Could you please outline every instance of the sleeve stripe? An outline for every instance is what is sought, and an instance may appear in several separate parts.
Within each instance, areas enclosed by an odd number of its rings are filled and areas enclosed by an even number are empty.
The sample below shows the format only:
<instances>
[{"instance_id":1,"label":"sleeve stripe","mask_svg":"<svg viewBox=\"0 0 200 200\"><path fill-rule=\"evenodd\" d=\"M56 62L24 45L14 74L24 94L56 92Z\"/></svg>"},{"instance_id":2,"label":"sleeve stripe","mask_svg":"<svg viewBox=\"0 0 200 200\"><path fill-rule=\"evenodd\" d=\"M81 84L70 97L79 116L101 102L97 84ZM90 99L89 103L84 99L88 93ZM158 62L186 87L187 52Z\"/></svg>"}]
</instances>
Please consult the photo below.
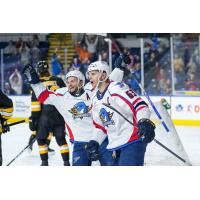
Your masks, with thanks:
<instances>
[{"instance_id":1,"label":"sleeve stripe","mask_svg":"<svg viewBox=\"0 0 200 200\"><path fill-rule=\"evenodd\" d=\"M71 129L68 125L69 124L65 123L66 126L69 134L70 139L73 140L74 140L74 136Z\"/></svg>"},{"instance_id":2,"label":"sleeve stripe","mask_svg":"<svg viewBox=\"0 0 200 200\"><path fill-rule=\"evenodd\" d=\"M58 96L65 96L63 94L57 93L55 94Z\"/></svg>"},{"instance_id":3,"label":"sleeve stripe","mask_svg":"<svg viewBox=\"0 0 200 200\"><path fill-rule=\"evenodd\" d=\"M31 104L34 105L40 105L40 102L38 101L32 101Z\"/></svg>"},{"instance_id":4,"label":"sleeve stripe","mask_svg":"<svg viewBox=\"0 0 200 200\"><path fill-rule=\"evenodd\" d=\"M138 107L142 105L145 105L147 108L148 106L144 101L140 101L142 102L137 103L134 107L136 111Z\"/></svg>"},{"instance_id":5,"label":"sleeve stripe","mask_svg":"<svg viewBox=\"0 0 200 200\"><path fill-rule=\"evenodd\" d=\"M0 112L12 113L13 111L13 107L11 108L2 108L1 107Z\"/></svg>"},{"instance_id":6,"label":"sleeve stripe","mask_svg":"<svg viewBox=\"0 0 200 200\"><path fill-rule=\"evenodd\" d=\"M136 115L136 113L132 104L126 99L118 94L113 94L110 96L116 96L123 100L130 108L133 113L133 124L137 124Z\"/></svg>"},{"instance_id":7,"label":"sleeve stripe","mask_svg":"<svg viewBox=\"0 0 200 200\"><path fill-rule=\"evenodd\" d=\"M141 100L141 98L139 97L135 99L132 104L135 105L137 102Z\"/></svg>"},{"instance_id":8,"label":"sleeve stripe","mask_svg":"<svg viewBox=\"0 0 200 200\"><path fill-rule=\"evenodd\" d=\"M106 134L107 134L107 130L102 126L98 124L93 120L93 124L94 124L96 128L100 129Z\"/></svg>"},{"instance_id":9,"label":"sleeve stripe","mask_svg":"<svg viewBox=\"0 0 200 200\"><path fill-rule=\"evenodd\" d=\"M142 106L137 109L136 113L142 109L148 107L146 106Z\"/></svg>"},{"instance_id":10,"label":"sleeve stripe","mask_svg":"<svg viewBox=\"0 0 200 200\"><path fill-rule=\"evenodd\" d=\"M40 106L39 108L32 108L31 110L32 112L36 112L41 111L41 110Z\"/></svg>"},{"instance_id":11,"label":"sleeve stripe","mask_svg":"<svg viewBox=\"0 0 200 200\"><path fill-rule=\"evenodd\" d=\"M49 96L49 92L50 91L46 90L44 91L39 95L38 100L41 102L39 103L43 103Z\"/></svg>"}]
</instances>

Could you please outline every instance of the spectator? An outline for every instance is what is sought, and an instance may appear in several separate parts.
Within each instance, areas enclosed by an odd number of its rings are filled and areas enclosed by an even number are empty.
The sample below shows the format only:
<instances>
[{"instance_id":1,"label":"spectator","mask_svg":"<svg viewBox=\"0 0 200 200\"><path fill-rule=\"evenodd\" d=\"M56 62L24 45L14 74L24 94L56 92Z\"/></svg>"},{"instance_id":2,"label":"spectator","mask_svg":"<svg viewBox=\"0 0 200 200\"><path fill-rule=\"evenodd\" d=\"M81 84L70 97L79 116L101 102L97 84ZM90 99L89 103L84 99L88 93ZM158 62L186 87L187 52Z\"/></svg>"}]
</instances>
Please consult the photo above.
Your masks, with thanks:
<instances>
[{"instance_id":1,"label":"spectator","mask_svg":"<svg viewBox=\"0 0 200 200\"><path fill-rule=\"evenodd\" d=\"M19 37L18 42L17 40L15 47L16 45L16 50L17 54L20 54L22 45L23 45L23 41L21 37Z\"/></svg>"},{"instance_id":2,"label":"spectator","mask_svg":"<svg viewBox=\"0 0 200 200\"><path fill-rule=\"evenodd\" d=\"M87 50L87 46L84 44L81 46L79 42L78 42L75 47L77 53L78 53L80 61L83 62L84 62L84 63L89 61L91 57L91 53Z\"/></svg>"},{"instance_id":3,"label":"spectator","mask_svg":"<svg viewBox=\"0 0 200 200\"><path fill-rule=\"evenodd\" d=\"M56 48L54 53L51 59L52 73L53 77L54 76L62 75L61 74L63 70L63 67L61 62L60 61L60 55L58 55L58 49Z\"/></svg>"},{"instance_id":4,"label":"spectator","mask_svg":"<svg viewBox=\"0 0 200 200\"><path fill-rule=\"evenodd\" d=\"M30 64L31 58L30 50L26 43L25 41L19 51L21 54L21 59L20 57L22 65L25 65Z\"/></svg>"},{"instance_id":5,"label":"spectator","mask_svg":"<svg viewBox=\"0 0 200 200\"><path fill-rule=\"evenodd\" d=\"M182 58L177 55L179 54L175 54L173 62L174 68L175 73L178 73L183 71L184 69L184 63Z\"/></svg>"},{"instance_id":6,"label":"spectator","mask_svg":"<svg viewBox=\"0 0 200 200\"><path fill-rule=\"evenodd\" d=\"M189 72L188 77L185 83L185 87L186 91L195 91L199 90L198 86L199 84L196 79L195 73L190 73Z\"/></svg>"},{"instance_id":7,"label":"spectator","mask_svg":"<svg viewBox=\"0 0 200 200\"><path fill-rule=\"evenodd\" d=\"M197 71L197 66L195 62L194 63L193 58L190 58L190 60L188 64L187 65L187 69L188 73L196 73Z\"/></svg>"},{"instance_id":8,"label":"spectator","mask_svg":"<svg viewBox=\"0 0 200 200\"><path fill-rule=\"evenodd\" d=\"M183 54L184 64L186 68L187 65L190 59L190 53L188 47L185 48L185 50L184 50L184 55ZM186 69L185 70L186 70ZM187 71L186 71L187 72Z\"/></svg>"},{"instance_id":9,"label":"spectator","mask_svg":"<svg viewBox=\"0 0 200 200\"><path fill-rule=\"evenodd\" d=\"M80 60L76 57L74 57L69 69L69 71L76 70L80 70L81 68L81 64Z\"/></svg>"},{"instance_id":10,"label":"spectator","mask_svg":"<svg viewBox=\"0 0 200 200\"><path fill-rule=\"evenodd\" d=\"M9 83L10 83L12 90L13 88L16 93L16 94L20 95L18 94L22 94L22 91L23 83L21 75L17 68L16 68L14 72L10 75L9 79Z\"/></svg>"},{"instance_id":11,"label":"spectator","mask_svg":"<svg viewBox=\"0 0 200 200\"><path fill-rule=\"evenodd\" d=\"M10 82L5 82L4 88L4 92L8 95L15 95L16 94L15 90L12 89L9 83Z\"/></svg>"},{"instance_id":12,"label":"spectator","mask_svg":"<svg viewBox=\"0 0 200 200\"><path fill-rule=\"evenodd\" d=\"M102 49L100 56L100 60L107 62L108 62L108 52L107 51L103 51Z\"/></svg>"},{"instance_id":13,"label":"spectator","mask_svg":"<svg viewBox=\"0 0 200 200\"><path fill-rule=\"evenodd\" d=\"M35 43L34 45L33 43L33 48L31 50L32 59L32 63L34 66L37 62L38 64L38 62L40 59L40 50Z\"/></svg>"},{"instance_id":14,"label":"spectator","mask_svg":"<svg viewBox=\"0 0 200 200\"><path fill-rule=\"evenodd\" d=\"M16 48L12 40L10 40L8 44L8 46L6 46L4 50L4 54L11 56L12 56L16 54Z\"/></svg>"},{"instance_id":15,"label":"spectator","mask_svg":"<svg viewBox=\"0 0 200 200\"><path fill-rule=\"evenodd\" d=\"M95 54L97 52L98 38L97 36L89 35L91 36L86 35L85 38L85 42L88 48L88 50L91 54Z\"/></svg>"},{"instance_id":16,"label":"spectator","mask_svg":"<svg viewBox=\"0 0 200 200\"><path fill-rule=\"evenodd\" d=\"M30 47L33 47L31 48L35 47L39 47L39 44L40 42L37 34L33 34L32 39L30 42Z\"/></svg>"}]
</instances>

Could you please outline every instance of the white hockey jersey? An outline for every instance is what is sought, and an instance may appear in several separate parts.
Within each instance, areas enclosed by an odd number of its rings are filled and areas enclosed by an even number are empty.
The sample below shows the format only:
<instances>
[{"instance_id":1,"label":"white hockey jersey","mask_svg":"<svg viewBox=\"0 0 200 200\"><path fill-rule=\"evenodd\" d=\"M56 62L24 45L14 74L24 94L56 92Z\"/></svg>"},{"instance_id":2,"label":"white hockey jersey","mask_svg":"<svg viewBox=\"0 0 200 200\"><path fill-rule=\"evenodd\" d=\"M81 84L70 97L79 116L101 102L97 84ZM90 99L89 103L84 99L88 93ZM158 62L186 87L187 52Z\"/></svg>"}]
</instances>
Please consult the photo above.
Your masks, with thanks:
<instances>
[{"instance_id":1,"label":"white hockey jersey","mask_svg":"<svg viewBox=\"0 0 200 200\"><path fill-rule=\"evenodd\" d=\"M144 118L150 118L150 111L146 103L138 96L125 84L121 82L111 82L106 90L101 95L98 91L92 100L92 114L95 126L103 131L100 136L100 132L92 137L93 139L101 143L104 137L108 136L109 142L107 148L111 150L118 149L132 142L139 140L138 134L138 129L136 126L139 119ZM132 125L128 122L116 112L102 104L104 103L109 104L119 111L119 112L135 125Z\"/></svg>"},{"instance_id":2,"label":"white hockey jersey","mask_svg":"<svg viewBox=\"0 0 200 200\"><path fill-rule=\"evenodd\" d=\"M92 139L93 134L97 135L95 134L102 135L97 133L102 131L94 127L91 112L92 106L91 102L91 98L96 92L86 87L84 93L77 97L71 95L69 92L67 87L58 89L55 93L48 90L43 86L39 82L39 84L32 85L33 90L41 103L54 105L63 117L66 123L66 128L71 142L87 142ZM121 81L123 77L123 71L116 68L111 74L113 79Z\"/></svg>"}]
</instances>

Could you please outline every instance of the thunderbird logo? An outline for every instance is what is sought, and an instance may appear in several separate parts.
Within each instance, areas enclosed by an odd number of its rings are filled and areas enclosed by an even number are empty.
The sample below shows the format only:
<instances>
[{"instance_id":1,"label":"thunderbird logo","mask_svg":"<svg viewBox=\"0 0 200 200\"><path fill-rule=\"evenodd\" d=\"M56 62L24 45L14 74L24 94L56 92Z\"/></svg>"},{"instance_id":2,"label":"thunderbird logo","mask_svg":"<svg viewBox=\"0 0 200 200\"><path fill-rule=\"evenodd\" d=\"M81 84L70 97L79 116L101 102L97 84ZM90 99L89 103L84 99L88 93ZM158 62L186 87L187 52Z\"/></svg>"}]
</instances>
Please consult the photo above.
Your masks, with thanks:
<instances>
[{"instance_id":1,"label":"thunderbird logo","mask_svg":"<svg viewBox=\"0 0 200 200\"><path fill-rule=\"evenodd\" d=\"M91 113L89 113L92 107L93 106L88 107L90 106L85 106L87 105L83 102L78 102L80 103L75 104L73 108L70 108L72 109L68 111L73 115L71 116L75 119L78 118L83 119L85 117L91 117Z\"/></svg>"},{"instance_id":2,"label":"thunderbird logo","mask_svg":"<svg viewBox=\"0 0 200 200\"><path fill-rule=\"evenodd\" d=\"M112 113L106 111L105 108L101 108L99 116L103 124L103 126L107 126L108 128L108 125L114 125L115 124L113 120L112 119L113 115L113 111Z\"/></svg>"}]
</instances>

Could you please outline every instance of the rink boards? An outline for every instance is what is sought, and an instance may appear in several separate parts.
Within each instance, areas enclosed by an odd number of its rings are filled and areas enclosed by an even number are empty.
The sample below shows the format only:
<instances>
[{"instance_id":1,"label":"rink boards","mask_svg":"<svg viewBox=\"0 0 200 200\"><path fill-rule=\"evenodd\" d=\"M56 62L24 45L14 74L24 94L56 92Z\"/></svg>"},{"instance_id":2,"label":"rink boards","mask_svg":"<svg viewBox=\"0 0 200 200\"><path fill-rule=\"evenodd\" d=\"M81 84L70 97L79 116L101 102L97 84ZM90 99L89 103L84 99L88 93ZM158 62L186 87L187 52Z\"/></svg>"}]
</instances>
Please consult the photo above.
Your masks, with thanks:
<instances>
[{"instance_id":1,"label":"rink boards","mask_svg":"<svg viewBox=\"0 0 200 200\"><path fill-rule=\"evenodd\" d=\"M153 102L156 102L161 100L161 98L165 98L170 105L171 105L171 109L168 111L175 125L194 126L200 126L200 97L198 96L192 96L188 97L184 96L152 96L150 97ZM14 111L13 118L9 121L12 122L22 119L28 119L31 113L31 97L29 96L10 96L13 101L14 105ZM144 98L148 104L148 101Z\"/></svg>"}]
</instances>

